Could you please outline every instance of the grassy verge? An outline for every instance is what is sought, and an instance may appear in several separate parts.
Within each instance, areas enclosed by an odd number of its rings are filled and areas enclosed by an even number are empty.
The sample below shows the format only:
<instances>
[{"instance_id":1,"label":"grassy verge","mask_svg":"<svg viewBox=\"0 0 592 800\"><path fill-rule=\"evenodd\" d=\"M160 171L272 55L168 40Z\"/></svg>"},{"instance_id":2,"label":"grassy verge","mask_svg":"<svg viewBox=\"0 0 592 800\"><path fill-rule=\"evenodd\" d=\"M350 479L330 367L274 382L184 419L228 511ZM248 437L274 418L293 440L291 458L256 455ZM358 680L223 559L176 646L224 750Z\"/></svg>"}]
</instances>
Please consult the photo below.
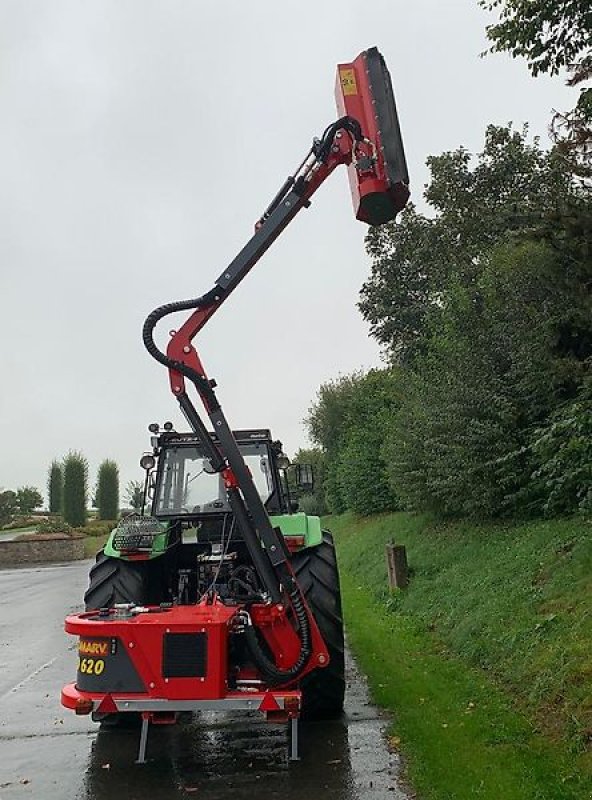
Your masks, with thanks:
<instances>
[{"instance_id":1,"label":"grassy verge","mask_svg":"<svg viewBox=\"0 0 592 800\"><path fill-rule=\"evenodd\" d=\"M590 526L580 520L541 523L510 527L456 525L438 526L421 517L397 513L362 521L346 515L329 521L336 535L343 579L345 609L350 639L378 703L395 711L395 732L408 759L410 778L424 798L492 798L507 800L579 800L592 797L592 766L590 748L592 611ZM386 589L385 543L392 538L406 545L413 576L408 591L390 595Z\"/></svg>"}]
</instances>

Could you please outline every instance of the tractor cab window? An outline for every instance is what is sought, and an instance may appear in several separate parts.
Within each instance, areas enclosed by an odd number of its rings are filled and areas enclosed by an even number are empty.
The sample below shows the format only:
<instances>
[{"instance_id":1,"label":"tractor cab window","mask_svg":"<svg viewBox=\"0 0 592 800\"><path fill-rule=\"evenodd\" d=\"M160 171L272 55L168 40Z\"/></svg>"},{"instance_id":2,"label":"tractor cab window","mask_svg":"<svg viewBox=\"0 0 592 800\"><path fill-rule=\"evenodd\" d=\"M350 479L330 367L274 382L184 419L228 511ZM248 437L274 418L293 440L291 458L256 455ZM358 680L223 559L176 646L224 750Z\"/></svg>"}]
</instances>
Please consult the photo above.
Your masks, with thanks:
<instances>
[{"instance_id":1,"label":"tractor cab window","mask_svg":"<svg viewBox=\"0 0 592 800\"><path fill-rule=\"evenodd\" d=\"M157 516L192 514L218 513L230 511L223 480L220 474L212 472L210 463L202 450L195 446L168 447L161 457L158 472L155 502L155 512ZM273 481L267 446L261 443L251 443L240 446L240 450L250 471L259 494L265 504L273 492Z\"/></svg>"}]
</instances>

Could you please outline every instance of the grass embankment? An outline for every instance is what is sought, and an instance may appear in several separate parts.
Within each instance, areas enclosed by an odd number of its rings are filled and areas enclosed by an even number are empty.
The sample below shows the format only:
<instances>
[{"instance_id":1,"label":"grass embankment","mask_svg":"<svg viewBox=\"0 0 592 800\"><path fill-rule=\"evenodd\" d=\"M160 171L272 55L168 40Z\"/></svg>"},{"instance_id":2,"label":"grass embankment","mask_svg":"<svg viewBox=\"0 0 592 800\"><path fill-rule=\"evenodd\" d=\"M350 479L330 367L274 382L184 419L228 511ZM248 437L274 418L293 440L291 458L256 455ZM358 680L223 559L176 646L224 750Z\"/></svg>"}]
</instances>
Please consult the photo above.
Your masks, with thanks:
<instances>
[{"instance_id":1,"label":"grass embankment","mask_svg":"<svg viewBox=\"0 0 592 800\"><path fill-rule=\"evenodd\" d=\"M328 521L336 536L342 578L345 612L350 641L368 678L375 701L394 712L393 734L401 739L401 749L407 757L410 780L423 798L458 800L477 797L494 800L584 800L592 795L592 526L583 519L543 522L511 526L437 525L425 517L401 513L360 520L346 514ZM384 546L391 539L406 545L412 577L409 589L391 595L388 590Z\"/></svg>"}]
</instances>

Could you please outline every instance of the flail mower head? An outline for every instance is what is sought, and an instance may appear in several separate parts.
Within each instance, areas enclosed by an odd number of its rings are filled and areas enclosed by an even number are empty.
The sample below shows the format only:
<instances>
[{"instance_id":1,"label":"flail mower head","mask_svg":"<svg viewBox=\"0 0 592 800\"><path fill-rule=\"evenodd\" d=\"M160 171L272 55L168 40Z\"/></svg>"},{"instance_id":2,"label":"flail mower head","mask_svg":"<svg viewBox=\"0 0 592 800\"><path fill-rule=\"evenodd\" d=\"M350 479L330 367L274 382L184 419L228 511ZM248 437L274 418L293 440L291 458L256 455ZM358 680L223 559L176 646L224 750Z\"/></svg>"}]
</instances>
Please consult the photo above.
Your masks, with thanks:
<instances>
[{"instance_id":1,"label":"flail mower head","mask_svg":"<svg viewBox=\"0 0 592 800\"><path fill-rule=\"evenodd\" d=\"M374 47L363 52L351 63L337 65L336 100L338 109L341 114L358 120L376 159L372 170L364 171L363 164L353 162L347 167L356 218L371 225L380 225L393 219L404 207L409 197L409 179L390 74L378 49Z\"/></svg>"}]
</instances>

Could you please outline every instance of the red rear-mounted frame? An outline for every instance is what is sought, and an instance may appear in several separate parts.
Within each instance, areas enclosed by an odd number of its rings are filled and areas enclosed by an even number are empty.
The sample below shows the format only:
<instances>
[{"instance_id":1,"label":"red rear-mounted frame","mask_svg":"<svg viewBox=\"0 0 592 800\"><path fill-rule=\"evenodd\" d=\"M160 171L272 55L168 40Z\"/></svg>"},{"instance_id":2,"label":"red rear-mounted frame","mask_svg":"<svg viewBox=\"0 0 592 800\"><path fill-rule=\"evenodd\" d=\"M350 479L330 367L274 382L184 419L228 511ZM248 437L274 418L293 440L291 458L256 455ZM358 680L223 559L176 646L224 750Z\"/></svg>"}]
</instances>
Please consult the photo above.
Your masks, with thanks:
<instances>
[{"instance_id":1,"label":"red rear-mounted frame","mask_svg":"<svg viewBox=\"0 0 592 800\"><path fill-rule=\"evenodd\" d=\"M137 763L145 763L148 726L150 722L164 724L174 722L180 712L207 710L260 711L270 722L289 722L291 733L290 755L293 760L298 758L297 724L302 704L301 691L292 685L268 687L251 666L229 672L230 639L245 622L244 611L236 606L227 606L214 597L191 606L149 607L135 611L125 618L120 618L117 611L93 611L66 617L65 631L79 637L79 657L77 681L63 687L61 704L79 714L95 714L98 720L105 715L138 713L143 721ZM282 605L253 604L248 615L281 666L288 667L298 658L301 643ZM313 632L315 658L309 660L301 675L328 664L329 654L315 625ZM191 640L179 650L171 646L185 637Z\"/></svg>"},{"instance_id":2,"label":"red rear-mounted frame","mask_svg":"<svg viewBox=\"0 0 592 800\"><path fill-rule=\"evenodd\" d=\"M79 671L78 685L99 701L106 693L113 695L135 693L137 701L161 699L188 701L194 699L214 701L226 698L233 683L254 677L249 671L229 675L228 652L233 626L241 624L239 607L225 605L217 599L211 601L204 599L200 604L186 606L175 606L169 609L150 608L127 619L121 619L114 615L103 616L98 610L66 617L65 631L80 638L81 642L117 642L119 650L113 652L107 647L80 650L80 656L90 661L103 660L99 674L95 669ZM283 606L255 604L249 609L252 621L279 663L287 669L296 661L299 651L299 640ZM167 673L164 644L168 635L201 633L205 642L202 669L199 675L171 675ZM315 659L310 659L301 676L329 662L329 654L317 629L313 634ZM127 653L123 666L121 648Z\"/></svg>"}]
</instances>

